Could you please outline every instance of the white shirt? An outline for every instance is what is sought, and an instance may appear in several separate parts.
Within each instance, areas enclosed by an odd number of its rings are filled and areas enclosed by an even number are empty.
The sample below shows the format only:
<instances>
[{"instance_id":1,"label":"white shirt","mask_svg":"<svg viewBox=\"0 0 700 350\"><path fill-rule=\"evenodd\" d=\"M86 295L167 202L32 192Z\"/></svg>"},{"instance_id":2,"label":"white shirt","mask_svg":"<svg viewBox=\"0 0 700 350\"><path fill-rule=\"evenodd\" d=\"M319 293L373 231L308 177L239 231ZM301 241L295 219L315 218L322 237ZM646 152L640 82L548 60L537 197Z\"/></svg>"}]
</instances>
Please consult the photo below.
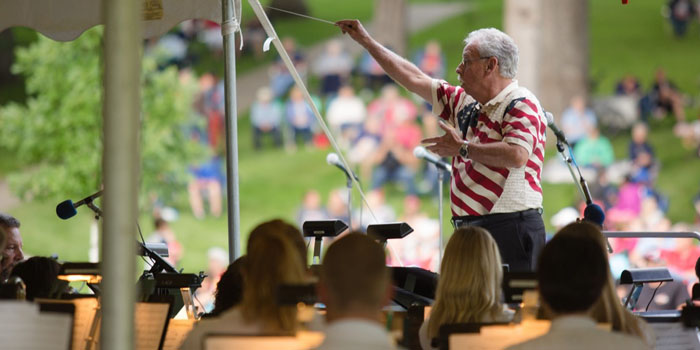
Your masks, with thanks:
<instances>
[{"instance_id":1,"label":"white shirt","mask_svg":"<svg viewBox=\"0 0 700 350\"><path fill-rule=\"evenodd\" d=\"M240 312L239 308L235 307L226 311L216 318L204 319L196 323L181 346L179 350L194 350L203 349L205 337L209 334L223 334L252 335L261 334L265 331L261 323L255 322L251 323L244 320Z\"/></svg>"},{"instance_id":2,"label":"white shirt","mask_svg":"<svg viewBox=\"0 0 700 350\"><path fill-rule=\"evenodd\" d=\"M322 350L361 350L370 349L383 350L396 349L393 339L380 323L362 319L342 319L328 324L325 330L325 338L323 342L317 349Z\"/></svg>"},{"instance_id":3,"label":"white shirt","mask_svg":"<svg viewBox=\"0 0 700 350\"><path fill-rule=\"evenodd\" d=\"M595 349L596 350L622 350L629 349L633 350L644 349L649 349L647 345L643 343L641 339L621 333L607 331L597 328L596 324L592 318L586 316L573 315L569 316L556 317L552 322L549 332L544 335L526 342L509 347L508 350L558 350L562 349L581 350Z\"/></svg>"}]
</instances>

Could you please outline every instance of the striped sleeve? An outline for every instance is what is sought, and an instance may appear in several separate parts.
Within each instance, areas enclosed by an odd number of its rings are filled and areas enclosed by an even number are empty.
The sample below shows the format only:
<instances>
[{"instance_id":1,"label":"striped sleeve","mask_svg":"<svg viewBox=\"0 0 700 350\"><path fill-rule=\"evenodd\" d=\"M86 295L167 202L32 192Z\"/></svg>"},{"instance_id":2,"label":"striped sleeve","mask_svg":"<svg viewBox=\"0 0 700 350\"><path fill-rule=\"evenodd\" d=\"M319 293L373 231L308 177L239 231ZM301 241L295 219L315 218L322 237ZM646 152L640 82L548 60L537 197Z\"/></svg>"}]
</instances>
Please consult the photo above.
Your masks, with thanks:
<instances>
[{"instance_id":1,"label":"striped sleeve","mask_svg":"<svg viewBox=\"0 0 700 350\"><path fill-rule=\"evenodd\" d=\"M444 80L433 79L431 88L432 96L432 113L444 120L449 121L452 115L454 115L461 96L465 93L462 89L450 85Z\"/></svg>"},{"instance_id":2,"label":"striped sleeve","mask_svg":"<svg viewBox=\"0 0 700 350\"><path fill-rule=\"evenodd\" d=\"M520 101L505 115L502 126L503 141L512 144L520 145L526 149L529 155L531 155L536 144L540 139L540 135L543 127L537 106L528 99Z\"/></svg>"}]
</instances>

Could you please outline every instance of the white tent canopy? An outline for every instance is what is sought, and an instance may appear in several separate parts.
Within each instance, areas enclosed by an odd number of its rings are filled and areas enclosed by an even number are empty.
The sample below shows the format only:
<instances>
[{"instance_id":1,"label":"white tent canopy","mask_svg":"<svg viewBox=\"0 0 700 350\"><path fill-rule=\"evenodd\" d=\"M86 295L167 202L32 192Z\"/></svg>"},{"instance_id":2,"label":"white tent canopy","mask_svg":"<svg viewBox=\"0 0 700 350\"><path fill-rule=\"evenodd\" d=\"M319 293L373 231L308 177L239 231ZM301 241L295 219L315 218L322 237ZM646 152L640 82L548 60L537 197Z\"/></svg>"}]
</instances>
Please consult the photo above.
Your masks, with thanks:
<instances>
[{"instance_id":1,"label":"white tent canopy","mask_svg":"<svg viewBox=\"0 0 700 350\"><path fill-rule=\"evenodd\" d=\"M93 0L2 0L0 4L0 31L10 27L18 26L29 27L56 41L70 41L76 39L87 29L104 23L102 16L102 2ZM190 19L207 19L218 23L222 21L220 0L170 0L154 1L144 1L144 7L143 38L157 37L165 33L182 21ZM238 19L240 24L240 11L237 11ZM235 1L240 7L240 1Z\"/></svg>"},{"instance_id":2,"label":"white tent canopy","mask_svg":"<svg viewBox=\"0 0 700 350\"><path fill-rule=\"evenodd\" d=\"M103 160L104 192L101 272L103 276L101 349L108 350L133 348L133 308L124 306L133 304L135 296L134 224L138 216L137 202L140 152L139 141L141 43L143 38L155 37L164 33L180 22L190 19L208 19L222 24L224 41L226 91L225 96L227 159L227 187L230 257L237 256L239 249L239 221L238 166L235 78L235 48L233 37L240 23L241 0L0 0L0 31L16 25L31 28L54 40L67 41L77 38L82 32L96 25L105 24L103 94L103 131L104 141Z\"/></svg>"}]
</instances>

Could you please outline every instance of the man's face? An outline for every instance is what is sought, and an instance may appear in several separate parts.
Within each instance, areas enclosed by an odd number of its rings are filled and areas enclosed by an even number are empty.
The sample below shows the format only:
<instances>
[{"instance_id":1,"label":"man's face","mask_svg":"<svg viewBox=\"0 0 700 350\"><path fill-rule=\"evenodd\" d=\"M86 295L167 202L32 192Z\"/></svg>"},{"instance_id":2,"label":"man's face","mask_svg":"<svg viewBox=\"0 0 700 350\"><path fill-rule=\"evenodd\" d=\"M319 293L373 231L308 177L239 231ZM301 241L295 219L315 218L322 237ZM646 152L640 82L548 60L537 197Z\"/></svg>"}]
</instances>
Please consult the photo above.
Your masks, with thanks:
<instances>
[{"instance_id":1,"label":"man's face","mask_svg":"<svg viewBox=\"0 0 700 350\"><path fill-rule=\"evenodd\" d=\"M7 239L7 243L4 250L2 252L2 261L0 264L2 272L5 272L24 259L22 248L22 239L18 228L5 228L8 235Z\"/></svg>"},{"instance_id":2,"label":"man's face","mask_svg":"<svg viewBox=\"0 0 700 350\"><path fill-rule=\"evenodd\" d=\"M469 94L473 96L475 91L480 87L483 76L483 65L487 63L488 58L484 57L485 58L480 57L478 50L474 44L470 44L464 48L461 61L456 70L461 87Z\"/></svg>"}]
</instances>

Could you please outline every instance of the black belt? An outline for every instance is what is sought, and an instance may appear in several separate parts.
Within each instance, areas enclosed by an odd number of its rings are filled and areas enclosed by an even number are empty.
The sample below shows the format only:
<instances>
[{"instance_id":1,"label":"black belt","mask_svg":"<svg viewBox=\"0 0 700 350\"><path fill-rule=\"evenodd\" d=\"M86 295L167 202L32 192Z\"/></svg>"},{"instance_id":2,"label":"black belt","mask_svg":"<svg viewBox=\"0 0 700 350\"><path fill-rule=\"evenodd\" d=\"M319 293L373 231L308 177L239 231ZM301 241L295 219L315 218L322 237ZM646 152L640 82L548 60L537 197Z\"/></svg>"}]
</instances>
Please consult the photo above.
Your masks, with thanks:
<instances>
[{"instance_id":1,"label":"black belt","mask_svg":"<svg viewBox=\"0 0 700 350\"><path fill-rule=\"evenodd\" d=\"M480 226L495 222L520 218L535 214L540 215L542 214L542 208L534 208L516 212L490 214L479 216L454 216L451 220L454 228L458 228L465 225Z\"/></svg>"}]
</instances>

